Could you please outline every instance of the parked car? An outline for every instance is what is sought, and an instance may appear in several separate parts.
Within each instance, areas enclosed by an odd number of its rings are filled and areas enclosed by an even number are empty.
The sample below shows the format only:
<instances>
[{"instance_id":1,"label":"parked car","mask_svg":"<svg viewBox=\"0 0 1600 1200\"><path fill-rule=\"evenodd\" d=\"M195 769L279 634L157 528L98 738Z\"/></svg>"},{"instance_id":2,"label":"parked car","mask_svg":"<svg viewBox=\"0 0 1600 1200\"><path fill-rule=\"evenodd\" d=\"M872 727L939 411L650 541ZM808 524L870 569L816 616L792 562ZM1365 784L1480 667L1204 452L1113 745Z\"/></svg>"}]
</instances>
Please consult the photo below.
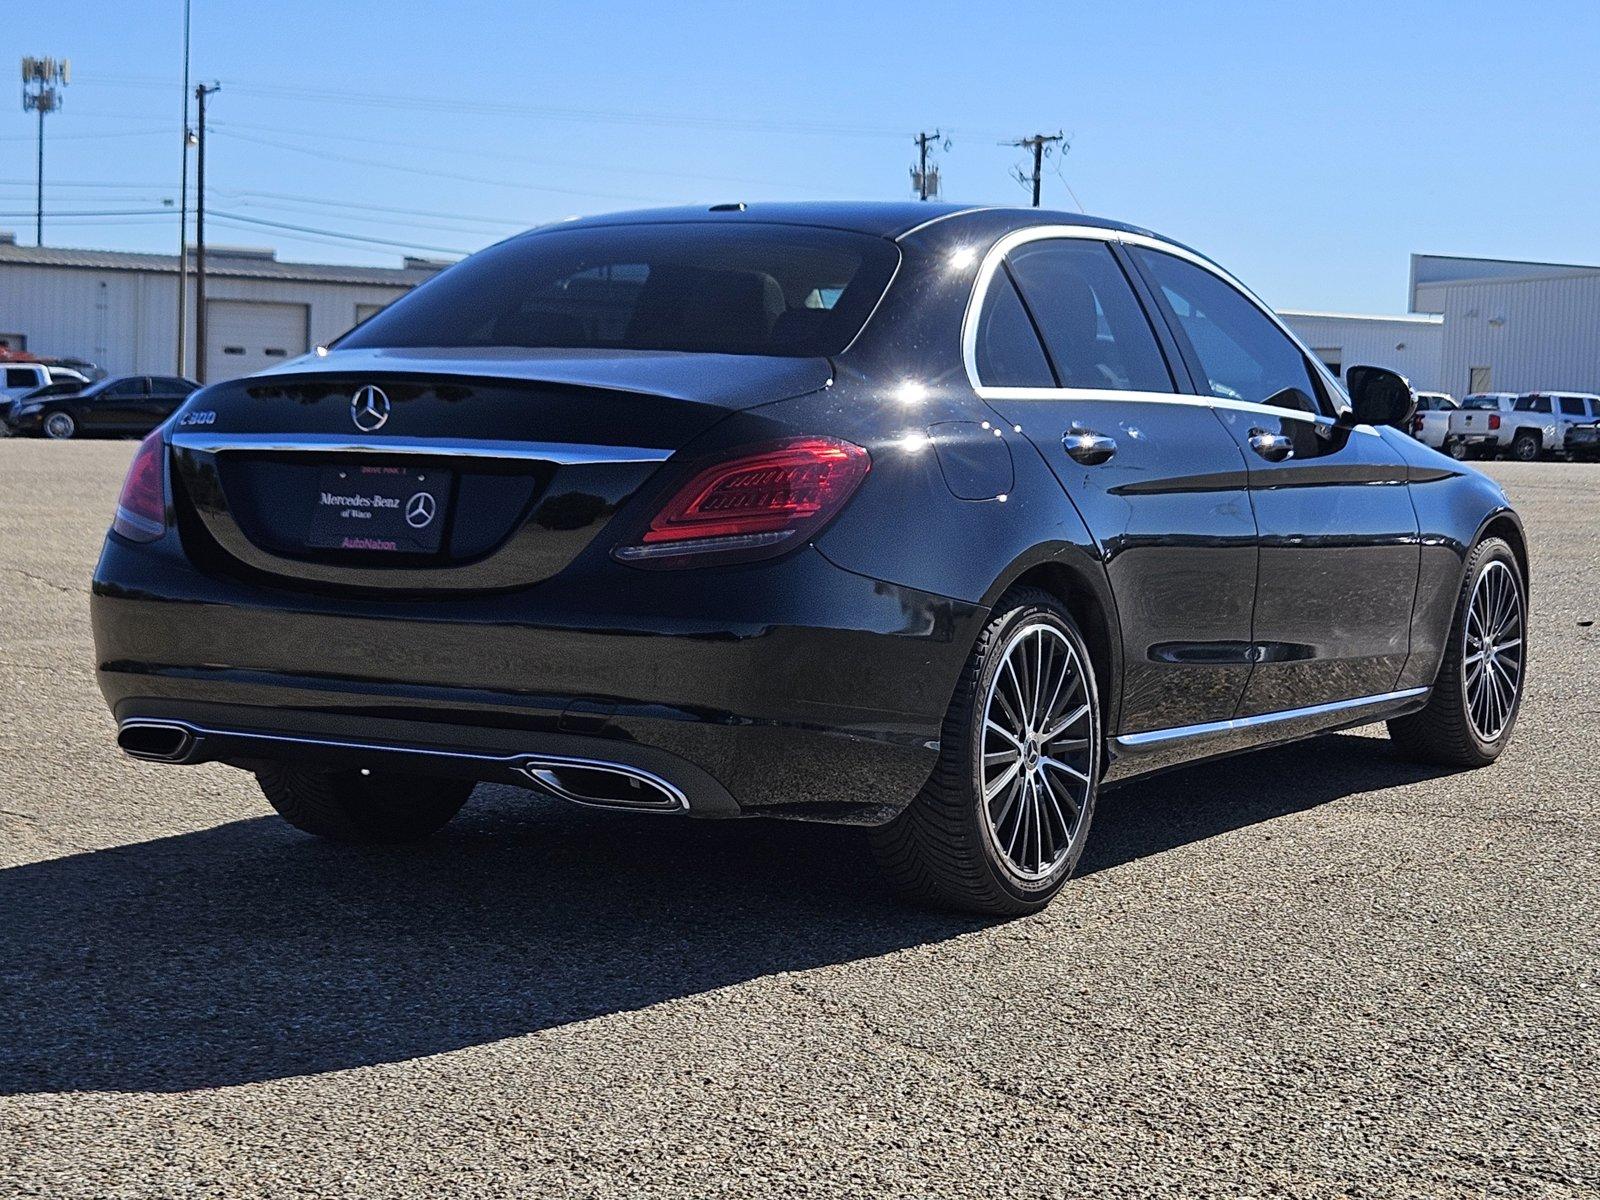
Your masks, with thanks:
<instances>
[{"instance_id":1,"label":"parked car","mask_svg":"<svg viewBox=\"0 0 1600 1200\"><path fill-rule=\"evenodd\" d=\"M1455 399L1447 393L1431 392L1416 392L1416 411L1412 420L1411 435L1424 444L1442 450L1448 437L1450 414L1459 407Z\"/></svg>"},{"instance_id":2,"label":"parked car","mask_svg":"<svg viewBox=\"0 0 1600 1200\"><path fill-rule=\"evenodd\" d=\"M600 807L705 817L768 816L867 825L887 875L913 897L993 914L1031 912L1055 895L1083 852L1100 788L1169 767L1384 719L1402 753L1459 767L1489 764L1510 740L1523 688L1527 556L1521 523L1498 485L1410 439L1411 388L1392 371L1351 367L1349 396L1272 312L1207 257L1144 230L1078 215L917 203L722 206L581 219L514 237L449 268L322 352L198 392L136 452L92 584L97 676L128 755L163 763L222 762L254 773L269 803L297 828L347 843L420 838L445 824L482 779Z\"/></svg>"},{"instance_id":3,"label":"parked car","mask_svg":"<svg viewBox=\"0 0 1600 1200\"><path fill-rule=\"evenodd\" d=\"M72 367L54 366L36 362L24 362L6 361L0 368L3 385L0 389L0 401L14 399L55 382L70 382L82 387L88 386L91 380L85 375Z\"/></svg>"},{"instance_id":4,"label":"parked car","mask_svg":"<svg viewBox=\"0 0 1600 1200\"><path fill-rule=\"evenodd\" d=\"M1542 442L1540 449L1544 451L1561 451L1573 449L1572 432L1577 427L1600 418L1600 396L1581 393L1532 393L1518 398L1514 411L1554 416L1556 428L1555 440Z\"/></svg>"},{"instance_id":5,"label":"parked car","mask_svg":"<svg viewBox=\"0 0 1600 1200\"><path fill-rule=\"evenodd\" d=\"M12 404L3 417L13 435L40 435L61 440L88 433L145 434L168 418L200 384L180 377L118 376L63 394L33 394Z\"/></svg>"},{"instance_id":6,"label":"parked car","mask_svg":"<svg viewBox=\"0 0 1600 1200\"><path fill-rule=\"evenodd\" d=\"M1600 422L1572 426L1567 433L1567 449L1576 458L1590 460L1600 458Z\"/></svg>"}]
</instances>

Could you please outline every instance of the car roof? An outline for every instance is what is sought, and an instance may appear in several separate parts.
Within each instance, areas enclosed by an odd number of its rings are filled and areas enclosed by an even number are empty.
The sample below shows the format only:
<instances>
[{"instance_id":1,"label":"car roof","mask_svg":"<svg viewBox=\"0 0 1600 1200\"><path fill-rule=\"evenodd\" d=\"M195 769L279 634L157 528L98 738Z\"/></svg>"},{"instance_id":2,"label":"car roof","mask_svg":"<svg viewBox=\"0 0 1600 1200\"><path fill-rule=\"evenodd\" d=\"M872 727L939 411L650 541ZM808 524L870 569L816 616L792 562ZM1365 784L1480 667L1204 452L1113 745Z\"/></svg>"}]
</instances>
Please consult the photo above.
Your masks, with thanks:
<instances>
[{"instance_id":1,"label":"car roof","mask_svg":"<svg viewBox=\"0 0 1600 1200\"><path fill-rule=\"evenodd\" d=\"M982 213L1014 213L1018 224L1075 224L1149 234L1144 230L1128 224L1082 214L1040 209L914 201L816 201L812 202L760 202L674 207L627 211L576 218L529 232L536 233L562 228L592 228L624 225L680 223L781 224L837 229L896 239L926 225L969 214Z\"/></svg>"}]
</instances>

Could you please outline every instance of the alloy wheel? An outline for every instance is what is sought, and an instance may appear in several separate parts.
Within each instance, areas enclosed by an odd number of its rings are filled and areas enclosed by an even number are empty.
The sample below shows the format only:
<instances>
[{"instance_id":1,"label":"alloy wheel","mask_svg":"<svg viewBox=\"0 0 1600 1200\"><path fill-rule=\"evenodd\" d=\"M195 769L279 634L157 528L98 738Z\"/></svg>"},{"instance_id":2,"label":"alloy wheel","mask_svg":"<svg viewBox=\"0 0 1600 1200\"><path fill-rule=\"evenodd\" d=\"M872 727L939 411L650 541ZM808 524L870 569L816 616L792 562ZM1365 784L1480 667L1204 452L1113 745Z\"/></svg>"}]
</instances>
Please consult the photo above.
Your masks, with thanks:
<instances>
[{"instance_id":1,"label":"alloy wheel","mask_svg":"<svg viewBox=\"0 0 1600 1200\"><path fill-rule=\"evenodd\" d=\"M1075 646L1056 625L1033 621L1012 632L987 690L981 743L980 800L986 833L997 857L1016 877L1031 882L1049 878L1069 855L1081 830L1093 787L1097 723L1083 663Z\"/></svg>"},{"instance_id":2,"label":"alloy wheel","mask_svg":"<svg viewBox=\"0 0 1600 1200\"><path fill-rule=\"evenodd\" d=\"M55 413L46 418L44 429L49 437L59 439L70 438L75 431L75 423L70 416L64 413Z\"/></svg>"},{"instance_id":3,"label":"alloy wheel","mask_svg":"<svg viewBox=\"0 0 1600 1200\"><path fill-rule=\"evenodd\" d=\"M1475 583L1464 624L1463 667L1467 714L1477 736L1485 742L1493 742L1502 736L1515 710L1523 675L1524 626L1522 593L1518 580L1508 564L1497 559L1488 564Z\"/></svg>"}]
</instances>

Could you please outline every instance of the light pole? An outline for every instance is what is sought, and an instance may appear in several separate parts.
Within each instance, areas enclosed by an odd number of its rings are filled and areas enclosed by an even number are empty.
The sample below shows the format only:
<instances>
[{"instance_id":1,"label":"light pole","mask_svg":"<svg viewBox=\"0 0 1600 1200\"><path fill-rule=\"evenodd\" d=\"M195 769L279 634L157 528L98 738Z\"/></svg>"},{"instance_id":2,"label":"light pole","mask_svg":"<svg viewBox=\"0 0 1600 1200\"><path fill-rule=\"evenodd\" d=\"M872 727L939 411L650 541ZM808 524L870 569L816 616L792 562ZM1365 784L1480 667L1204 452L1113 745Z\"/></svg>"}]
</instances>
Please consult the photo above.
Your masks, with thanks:
<instances>
[{"instance_id":1,"label":"light pole","mask_svg":"<svg viewBox=\"0 0 1600 1200\"><path fill-rule=\"evenodd\" d=\"M187 375L188 208L188 158L192 135L189 122L190 37L190 0L185 0L184 17L182 159L180 193L180 240L177 283L176 374L181 377Z\"/></svg>"},{"instance_id":2,"label":"light pole","mask_svg":"<svg viewBox=\"0 0 1600 1200\"><path fill-rule=\"evenodd\" d=\"M65 59L23 57L21 61L23 89L23 111L36 111L38 115L37 174L36 195L36 244L42 246L44 135L44 118L47 113L57 111L61 106L61 89L70 82L70 61Z\"/></svg>"},{"instance_id":3,"label":"light pole","mask_svg":"<svg viewBox=\"0 0 1600 1200\"><path fill-rule=\"evenodd\" d=\"M196 351L195 355L196 367L194 378L201 383L206 383L206 333L207 329L205 237L204 225L205 207L206 100L209 95L221 89L219 84L197 84L195 91L197 106L196 238L195 288L196 304L195 335Z\"/></svg>"}]
</instances>

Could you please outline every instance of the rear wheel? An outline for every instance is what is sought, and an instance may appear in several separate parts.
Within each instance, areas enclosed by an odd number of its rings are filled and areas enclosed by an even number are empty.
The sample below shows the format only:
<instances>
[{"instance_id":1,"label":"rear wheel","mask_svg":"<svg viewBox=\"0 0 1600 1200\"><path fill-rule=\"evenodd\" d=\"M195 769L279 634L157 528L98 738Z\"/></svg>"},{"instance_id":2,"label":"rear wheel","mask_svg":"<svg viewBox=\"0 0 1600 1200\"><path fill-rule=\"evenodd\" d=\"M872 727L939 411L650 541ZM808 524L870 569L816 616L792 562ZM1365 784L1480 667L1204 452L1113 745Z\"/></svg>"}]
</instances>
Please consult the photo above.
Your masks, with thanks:
<instances>
[{"instance_id":1,"label":"rear wheel","mask_svg":"<svg viewBox=\"0 0 1600 1200\"><path fill-rule=\"evenodd\" d=\"M1449 457L1457 461L1466 461L1471 455L1468 445L1463 440L1455 439L1447 443L1445 450Z\"/></svg>"},{"instance_id":2,"label":"rear wheel","mask_svg":"<svg viewBox=\"0 0 1600 1200\"><path fill-rule=\"evenodd\" d=\"M43 430L47 437L54 439L69 439L75 436L77 429L76 423L71 414L64 412L56 412L48 415L43 424Z\"/></svg>"},{"instance_id":3,"label":"rear wheel","mask_svg":"<svg viewBox=\"0 0 1600 1200\"><path fill-rule=\"evenodd\" d=\"M464 805L474 786L471 781L357 770L321 771L288 764L272 764L256 771L257 781L270 804L285 820L305 832L340 842L357 843L405 842L421 839L443 827Z\"/></svg>"},{"instance_id":4,"label":"rear wheel","mask_svg":"<svg viewBox=\"0 0 1600 1200\"><path fill-rule=\"evenodd\" d=\"M1489 537L1470 555L1444 659L1428 705L1417 713L1388 721L1391 736L1401 751L1419 760L1450 766L1475 767L1491 764L1508 745L1522 699L1526 657L1526 598L1519 565L1506 541Z\"/></svg>"},{"instance_id":5,"label":"rear wheel","mask_svg":"<svg viewBox=\"0 0 1600 1200\"><path fill-rule=\"evenodd\" d=\"M1542 448L1542 444L1539 435L1526 431L1518 433L1513 440L1510 451L1512 457L1518 461L1529 462L1538 458Z\"/></svg>"},{"instance_id":6,"label":"rear wheel","mask_svg":"<svg viewBox=\"0 0 1600 1200\"><path fill-rule=\"evenodd\" d=\"M888 877L903 894L922 902L991 915L1021 915L1043 908L1068 879L1080 858L1090 827L1098 788L1100 723L1096 683L1087 648L1071 616L1052 595L1035 589L1017 589L1002 600L970 656L943 726L940 758L931 779L913 803L895 821L872 832L874 850Z\"/></svg>"}]
</instances>

